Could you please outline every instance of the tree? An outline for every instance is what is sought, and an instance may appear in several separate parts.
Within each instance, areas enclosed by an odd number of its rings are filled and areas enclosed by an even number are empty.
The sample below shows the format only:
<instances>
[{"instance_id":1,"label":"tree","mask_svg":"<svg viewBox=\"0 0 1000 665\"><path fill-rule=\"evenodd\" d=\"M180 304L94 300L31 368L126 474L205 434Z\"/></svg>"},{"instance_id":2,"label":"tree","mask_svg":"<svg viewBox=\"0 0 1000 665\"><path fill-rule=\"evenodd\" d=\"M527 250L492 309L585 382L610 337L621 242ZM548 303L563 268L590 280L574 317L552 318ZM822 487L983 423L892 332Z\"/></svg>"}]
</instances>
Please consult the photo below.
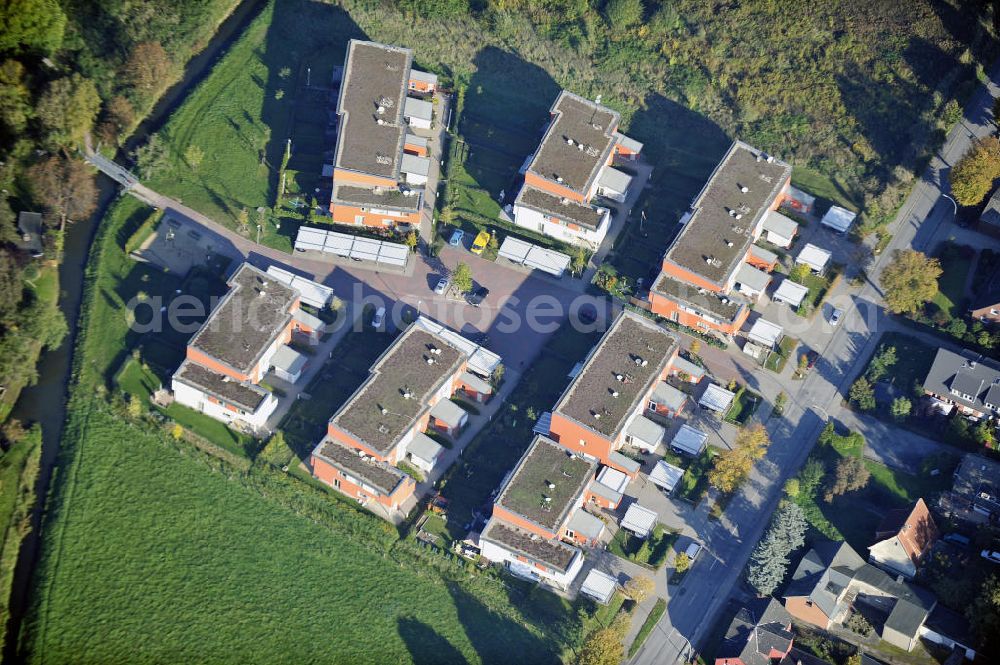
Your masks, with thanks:
<instances>
[{"instance_id":1,"label":"tree","mask_svg":"<svg viewBox=\"0 0 1000 665\"><path fill-rule=\"evenodd\" d=\"M608 0L605 9L606 17L612 28L619 30L629 28L639 24L642 20L644 12L644 8L641 0Z\"/></svg>"},{"instance_id":2,"label":"tree","mask_svg":"<svg viewBox=\"0 0 1000 665\"><path fill-rule=\"evenodd\" d=\"M937 258L930 258L918 251L908 249L906 250L896 250L891 261L882 272L880 281L888 309L895 313L912 313L918 311L938 293L938 279L942 273L940 262Z\"/></svg>"},{"instance_id":3,"label":"tree","mask_svg":"<svg viewBox=\"0 0 1000 665\"><path fill-rule=\"evenodd\" d=\"M31 93L25 82L25 68L21 63L15 60L7 60L0 65L0 127L6 136L13 137L24 132L32 112L31 103Z\"/></svg>"},{"instance_id":4,"label":"tree","mask_svg":"<svg viewBox=\"0 0 1000 665\"><path fill-rule=\"evenodd\" d=\"M93 82L79 74L74 74L50 82L39 99L35 111L40 127L50 146L69 146L81 144L85 135L91 128L100 108L100 98Z\"/></svg>"},{"instance_id":5,"label":"tree","mask_svg":"<svg viewBox=\"0 0 1000 665\"><path fill-rule=\"evenodd\" d=\"M866 374L868 380L873 383L878 381L884 377L892 366L897 362L896 349L894 346L889 346L881 345L870 362Z\"/></svg>"},{"instance_id":6,"label":"tree","mask_svg":"<svg viewBox=\"0 0 1000 665\"><path fill-rule=\"evenodd\" d=\"M966 608L966 615L974 632L978 638L983 652L994 653L1000 653L1000 579L995 575L990 575L972 604Z\"/></svg>"},{"instance_id":7,"label":"tree","mask_svg":"<svg viewBox=\"0 0 1000 665\"><path fill-rule=\"evenodd\" d=\"M682 574L689 570L692 562L686 552L680 552L675 556L674 563L674 569L677 574Z\"/></svg>"},{"instance_id":8,"label":"tree","mask_svg":"<svg viewBox=\"0 0 1000 665\"><path fill-rule=\"evenodd\" d=\"M184 152L184 161L186 161L191 168L197 171L199 166L201 166L201 162L205 157L205 153L202 149L192 143Z\"/></svg>"},{"instance_id":9,"label":"tree","mask_svg":"<svg viewBox=\"0 0 1000 665\"><path fill-rule=\"evenodd\" d=\"M606 291L613 292L618 283L618 272L610 263L602 263L598 269L595 279L595 283Z\"/></svg>"},{"instance_id":10,"label":"tree","mask_svg":"<svg viewBox=\"0 0 1000 665\"><path fill-rule=\"evenodd\" d=\"M148 92L163 85L171 67L171 62L168 54L159 42L153 41L138 43L123 66L122 76L125 82L137 89Z\"/></svg>"},{"instance_id":11,"label":"tree","mask_svg":"<svg viewBox=\"0 0 1000 665\"><path fill-rule=\"evenodd\" d=\"M116 143L118 138L130 128L135 119L133 105L124 97L119 95L111 99L106 106L102 117L102 121L98 127L98 132L101 140L110 143Z\"/></svg>"},{"instance_id":12,"label":"tree","mask_svg":"<svg viewBox=\"0 0 1000 665\"><path fill-rule=\"evenodd\" d=\"M411 230L407 234L404 239L404 244L408 247L411 252L416 250L418 243L418 236L415 230Z\"/></svg>"},{"instance_id":13,"label":"tree","mask_svg":"<svg viewBox=\"0 0 1000 665\"><path fill-rule=\"evenodd\" d=\"M178 423L174 423L171 428L170 433L175 440L179 440L184 435L184 430L182 426Z\"/></svg>"},{"instance_id":14,"label":"tree","mask_svg":"<svg viewBox=\"0 0 1000 665\"><path fill-rule=\"evenodd\" d=\"M473 280L470 267L465 262L461 262L457 265L452 277L452 285L461 293L467 293L472 290L473 284Z\"/></svg>"},{"instance_id":15,"label":"tree","mask_svg":"<svg viewBox=\"0 0 1000 665\"><path fill-rule=\"evenodd\" d=\"M831 503L835 497L865 487L870 479L870 472L861 457L849 456L840 459L836 464L833 481L823 497L826 502Z\"/></svg>"},{"instance_id":16,"label":"tree","mask_svg":"<svg viewBox=\"0 0 1000 665\"><path fill-rule=\"evenodd\" d=\"M139 175L144 179L149 179L168 166L168 149L159 134L153 134L147 139L146 143L133 151L133 155Z\"/></svg>"},{"instance_id":17,"label":"tree","mask_svg":"<svg viewBox=\"0 0 1000 665\"><path fill-rule=\"evenodd\" d=\"M12 321L24 296L24 284L22 278L22 273L13 254L5 248L0 248L0 325L7 327Z\"/></svg>"},{"instance_id":18,"label":"tree","mask_svg":"<svg viewBox=\"0 0 1000 665\"><path fill-rule=\"evenodd\" d=\"M790 553L804 544L808 524L801 507L792 502L784 501L775 513L767 530L752 553L747 571L747 580L757 591L760 596L767 596L774 592L784 578L788 566Z\"/></svg>"},{"instance_id":19,"label":"tree","mask_svg":"<svg viewBox=\"0 0 1000 665\"><path fill-rule=\"evenodd\" d=\"M789 478L784 485L784 491L787 496L793 499L797 498L801 492L801 481L797 478Z\"/></svg>"},{"instance_id":20,"label":"tree","mask_svg":"<svg viewBox=\"0 0 1000 665\"><path fill-rule=\"evenodd\" d=\"M977 443L988 448L993 448L996 441L996 437L995 430L992 423L982 419L973 430L973 435Z\"/></svg>"},{"instance_id":21,"label":"tree","mask_svg":"<svg viewBox=\"0 0 1000 665\"><path fill-rule=\"evenodd\" d=\"M0 5L0 25L4 26L0 33L0 52L8 52L19 53L34 52L44 55L52 54L61 47L67 19L60 6L59 0L8 0Z\"/></svg>"},{"instance_id":22,"label":"tree","mask_svg":"<svg viewBox=\"0 0 1000 665\"><path fill-rule=\"evenodd\" d=\"M826 473L826 468L822 461L813 457L809 457L798 475L800 491L804 495L812 497L822 483Z\"/></svg>"},{"instance_id":23,"label":"tree","mask_svg":"<svg viewBox=\"0 0 1000 665\"><path fill-rule=\"evenodd\" d=\"M52 216L58 219L62 228L69 222L87 217L95 210L97 203L97 191L93 171L82 160L52 156L30 167L27 174L33 197Z\"/></svg>"},{"instance_id":24,"label":"tree","mask_svg":"<svg viewBox=\"0 0 1000 665\"><path fill-rule=\"evenodd\" d=\"M905 420L910 415L912 408L912 403L908 398L901 396L893 400L890 406L890 413L893 418L898 421Z\"/></svg>"},{"instance_id":25,"label":"tree","mask_svg":"<svg viewBox=\"0 0 1000 665\"><path fill-rule=\"evenodd\" d=\"M618 614L609 626L596 629L589 634L582 645L576 660L576 665L618 665L624 658L624 648L623 641L629 626L631 615L623 612Z\"/></svg>"},{"instance_id":26,"label":"tree","mask_svg":"<svg viewBox=\"0 0 1000 665\"><path fill-rule=\"evenodd\" d=\"M126 412L129 419L137 421L142 414L143 407L141 399L134 395L129 395L126 407Z\"/></svg>"},{"instance_id":27,"label":"tree","mask_svg":"<svg viewBox=\"0 0 1000 665\"><path fill-rule=\"evenodd\" d=\"M586 253L583 248L577 248L574 253L572 259L571 270L574 275L581 275L585 269L587 264Z\"/></svg>"},{"instance_id":28,"label":"tree","mask_svg":"<svg viewBox=\"0 0 1000 665\"><path fill-rule=\"evenodd\" d=\"M800 284L803 284L810 274L811 270L809 266L803 263L797 263L789 273L789 279Z\"/></svg>"},{"instance_id":29,"label":"tree","mask_svg":"<svg viewBox=\"0 0 1000 665\"><path fill-rule=\"evenodd\" d=\"M770 442L766 429L760 424L756 424L750 427L744 428L738 433L732 449L722 453L715 458L713 467L708 474L709 482L718 489L725 493L733 492L748 476L755 461L763 457Z\"/></svg>"},{"instance_id":30,"label":"tree","mask_svg":"<svg viewBox=\"0 0 1000 665\"><path fill-rule=\"evenodd\" d=\"M849 391L849 401L854 403L861 411L870 411L876 408L876 403L873 389L869 381L864 377L859 377L852 385Z\"/></svg>"},{"instance_id":31,"label":"tree","mask_svg":"<svg viewBox=\"0 0 1000 665\"><path fill-rule=\"evenodd\" d=\"M992 105L992 112L994 120L994 124L1000 125L1000 98L995 98Z\"/></svg>"},{"instance_id":32,"label":"tree","mask_svg":"<svg viewBox=\"0 0 1000 665\"><path fill-rule=\"evenodd\" d=\"M992 188L994 180L1000 177L1000 139L994 136L978 139L963 157L955 165L950 172L950 180L952 193L957 203L964 206L976 206L985 198Z\"/></svg>"},{"instance_id":33,"label":"tree","mask_svg":"<svg viewBox=\"0 0 1000 665\"><path fill-rule=\"evenodd\" d=\"M624 586L624 593L631 599L637 603L641 603L651 594L655 591L655 582L650 578L646 576L637 576L629 579Z\"/></svg>"},{"instance_id":34,"label":"tree","mask_svg":"<svg viewBox=\"0 0 1000 665\"><path fill-rule=\"evenodd\" d=\"M689 350L692 355L697 356L701 349L701 342L697 339L693 339L690 344Z\"/></svg>"}]
</instances>

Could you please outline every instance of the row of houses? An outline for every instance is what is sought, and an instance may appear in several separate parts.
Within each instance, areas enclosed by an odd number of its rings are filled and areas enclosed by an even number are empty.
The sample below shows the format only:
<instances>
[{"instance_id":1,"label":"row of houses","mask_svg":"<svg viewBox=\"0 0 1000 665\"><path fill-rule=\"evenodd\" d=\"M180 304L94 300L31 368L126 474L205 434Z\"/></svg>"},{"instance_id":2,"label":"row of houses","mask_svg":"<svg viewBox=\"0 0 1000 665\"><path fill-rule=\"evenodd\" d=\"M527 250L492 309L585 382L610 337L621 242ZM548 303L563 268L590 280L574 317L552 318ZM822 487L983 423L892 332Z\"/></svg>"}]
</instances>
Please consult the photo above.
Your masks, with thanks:
<instances>
[{"instance_id":1,"label":"row of houses","mask_svg":"<svg viewBox=\"0 0 1000 665\"><path fill-rule=\"evenodd\" d=\"M514 573L567 589L583 566L585 548L598 544L606 526L597 515L601 510L614 510L621 504L627 485L638 475L641 465L620 451L642 427L681 409L684 400L675 400L666 379L684 370L678 368L678 342L674 336L650 320L630 312L622 312L587 356L526 451L497 492L491 516L480 536L482 555L488 560L505 565Z\"/></svg>"}]
</instances>

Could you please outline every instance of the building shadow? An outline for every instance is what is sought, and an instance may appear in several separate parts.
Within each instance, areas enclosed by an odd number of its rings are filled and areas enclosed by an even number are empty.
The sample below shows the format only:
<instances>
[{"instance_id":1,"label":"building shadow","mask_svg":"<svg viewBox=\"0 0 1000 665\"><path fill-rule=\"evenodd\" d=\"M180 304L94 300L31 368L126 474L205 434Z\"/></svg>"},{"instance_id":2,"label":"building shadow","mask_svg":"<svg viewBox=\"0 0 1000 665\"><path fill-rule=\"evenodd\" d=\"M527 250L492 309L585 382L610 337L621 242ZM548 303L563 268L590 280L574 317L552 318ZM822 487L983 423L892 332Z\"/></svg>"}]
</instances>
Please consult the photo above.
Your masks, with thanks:
<instances>
[{"instance_id":1,"label":"building shadow","mask_svg":"<svg viewBox=\"0 0 1000 665\"><path fill-rule=\"evenodd\" d=\"M414 618L408 617L401 617L397 619L397 631L405 644L415 665L447 665L467 663L467 659L446 639L435 631L432 627Z\"/></svg>"},{"instance_id":2,"label":"building shadow","mask_svg":"<svg viewBox=\"0 0 1000 665\"><path fill-rule=\"evenodd\" d=\"M449 583L448 588L455 606L456 612L470 642L483 663L510 663L513 658L526 664L559 663L558 642L553 639L542 639L524 626L498 614L486 606L477 598L468 593L459 584ZM537 626L540 632L550 636L559 633L561 626L547 623L538 624L529 613L539 608L523 599L510 598L520 611L526 613L526 618ZM569 614L564 611L551 617L554 621ZM540 591L558 600L556 596ZM532 601L542 599L535 597Z\"/></svg>"}]
</instances>

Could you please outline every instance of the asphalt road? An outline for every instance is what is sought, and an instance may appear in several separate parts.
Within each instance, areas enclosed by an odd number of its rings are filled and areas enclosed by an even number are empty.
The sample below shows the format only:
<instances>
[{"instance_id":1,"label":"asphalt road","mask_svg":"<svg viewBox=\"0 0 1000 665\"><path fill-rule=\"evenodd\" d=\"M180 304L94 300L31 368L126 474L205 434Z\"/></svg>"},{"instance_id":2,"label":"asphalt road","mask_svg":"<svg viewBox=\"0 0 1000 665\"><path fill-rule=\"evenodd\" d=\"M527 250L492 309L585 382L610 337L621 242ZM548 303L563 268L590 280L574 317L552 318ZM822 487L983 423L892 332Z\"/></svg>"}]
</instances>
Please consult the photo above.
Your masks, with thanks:
<instances>
[{"instance_id":1,"label":"asphalt road","mask_svg":"<svg viewBox=\"0 0 1000 665\"><path fill-rule=\"evenodd\" d=\"M815 370L803 381L788 385L789 404L783 417L768 424L772 442L765 460L756 465L746 486L732 499L720 521L710 522L703 535L706 551L679 588L672 590L665 615L631 662L635 665L657 665L688 660L713 626L721 609L738 583L742 571L777 502L785 479L795 474L804 461L827 418L839 416L844 390L862 369L886 323L886 315L881 307L881 292L871 280L858 292L841 291L833 297L834 304L847 312L841 325L832 333ZM990 84L981 88L967 106L965 116L948 135L947 141L914 188L892 223L893 239L868 272L875 280L895 249L912 247L924 250L940 225L952 220L953 207L944 196L948 169L967 151L973 139L993 132L992 99L1000 94L1000 62L992 68Z\"/></svg>"}]
</instances>

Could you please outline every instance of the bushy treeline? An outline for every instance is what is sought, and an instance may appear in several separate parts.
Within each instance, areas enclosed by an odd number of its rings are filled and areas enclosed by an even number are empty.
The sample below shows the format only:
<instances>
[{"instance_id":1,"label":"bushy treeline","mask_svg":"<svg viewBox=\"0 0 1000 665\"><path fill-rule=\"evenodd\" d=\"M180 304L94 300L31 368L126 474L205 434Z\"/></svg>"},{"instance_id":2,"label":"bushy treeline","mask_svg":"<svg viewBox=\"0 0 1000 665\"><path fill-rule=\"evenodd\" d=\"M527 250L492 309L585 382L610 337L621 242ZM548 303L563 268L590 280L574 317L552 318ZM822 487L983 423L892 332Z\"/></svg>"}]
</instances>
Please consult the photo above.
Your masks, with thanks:
<instances>
[{"instance_id":1,"label":"bushy treeline","mask_svg":"<svg viewBox=\"0 0 1000 665\"><path fill-rule=\"evenodd\" d=\"M237 0L142 0L135 2L91 2L84 0L14 0L0 4L0 151L0 349L0 384L9 388L1 418L22 387L34 381L36 360L41 348L59 344L66 327L55 306L55 298L40 298L30 282L38 277L37 262L17 250L17 213L24 210L44 212L45 262L50 270L61 254L62 228L93 213L98 202L94 174L77 156L86 135L91 132L99 143L115 146L149 110L159 94L175 80L190 55L202 46ZM25 274L28 262L37 264Z\"/></svg>"}]
</instances>

